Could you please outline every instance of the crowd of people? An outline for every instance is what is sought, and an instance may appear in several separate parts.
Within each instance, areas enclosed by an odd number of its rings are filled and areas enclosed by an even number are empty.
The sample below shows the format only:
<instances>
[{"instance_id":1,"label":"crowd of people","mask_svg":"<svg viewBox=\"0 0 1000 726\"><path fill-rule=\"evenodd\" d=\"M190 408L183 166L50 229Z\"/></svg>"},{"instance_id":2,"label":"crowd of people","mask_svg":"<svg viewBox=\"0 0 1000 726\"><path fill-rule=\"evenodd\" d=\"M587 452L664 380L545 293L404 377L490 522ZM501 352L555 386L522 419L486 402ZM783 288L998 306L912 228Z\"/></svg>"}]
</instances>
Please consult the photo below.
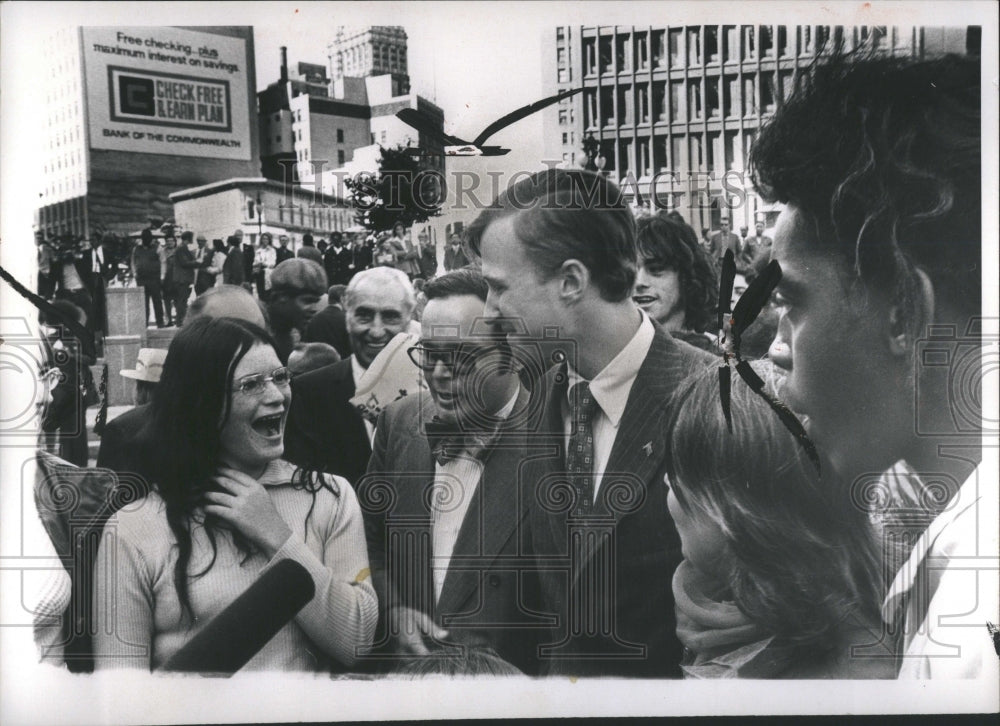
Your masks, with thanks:
<instances>
[{"instance_id":1,"label":"crowd of people","mask_svg":"<svg viewBox=\"0 0 1000 726\"><path fill-rule=\"evenodd\" d=\"M101 445L101 466L148 482L144 500L110 515L92 580L96 668L166 669L253 584L286 559L308 571L315 593L248 659L247 669L365 673L628 677L863 679L996 676L998 664L987 622L998 622L997 570L963 571L967 558L997 556L997 483L982 476L981 428L975 415L956 425L954 387L923 355L927 326L947 326L965 338L933 340L939 359L969 342L981 313L980 80L977 60L949 56L932 60L834 58L814 68L761 132L751 152L755 183L764 196L784 205L772 235L735 236L727 224L704 244L676 213L634 218L620 190L602 174L557 168L537 173L504 190L448 248L442 274L399 227L364 253L335 234L329 245L283 260L268 239L233 280L224 271L242 243L229 240L230 256L199 267L197 249L174 261L174 269L224 275L186 308L148 403L129 413L132 426L109 426ZM746 353L763 386L722 382L718 323L719 259L732 250L742 288L775 262L782 273L773 299L746 334ZM800 417L822 460L818 469L775 409L786 406ZM362 397L391 391L372 416ZM258 299L242 286L257 274ZM875 480L883 497L859 491Z\"/></svg>"}]
</instances>

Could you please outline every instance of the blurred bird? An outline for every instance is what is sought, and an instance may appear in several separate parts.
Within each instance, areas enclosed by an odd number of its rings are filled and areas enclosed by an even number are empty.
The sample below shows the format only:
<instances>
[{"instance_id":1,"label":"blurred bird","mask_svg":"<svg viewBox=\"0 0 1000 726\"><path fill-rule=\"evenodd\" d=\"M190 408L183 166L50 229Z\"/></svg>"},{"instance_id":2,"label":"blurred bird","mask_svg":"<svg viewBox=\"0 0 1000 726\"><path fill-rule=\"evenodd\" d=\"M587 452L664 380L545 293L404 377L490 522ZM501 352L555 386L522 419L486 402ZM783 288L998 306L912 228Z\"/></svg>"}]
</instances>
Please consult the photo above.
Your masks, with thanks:
<instances>
[{"instance_id":1,"label":"blurred bird","mask_svg":"<svg viewBox=\"0 0 1000 726\"><path fill-rule=\"evenodd\" d=\"M562 92L522 107L505 115L488 126L471 142L444 133L436 124L432 118L418 110L409 108L397 112L396 116L411 127L441 142L444 146L444 154L448 156L497 156L509 153L510 149L494 146L483 146L484 142L498 131L550 105L579 93L583 88L578 88ZM407 153L424 156L434 155L424 149L414 147L407 149Z\"/></svg>"}]
</instances>

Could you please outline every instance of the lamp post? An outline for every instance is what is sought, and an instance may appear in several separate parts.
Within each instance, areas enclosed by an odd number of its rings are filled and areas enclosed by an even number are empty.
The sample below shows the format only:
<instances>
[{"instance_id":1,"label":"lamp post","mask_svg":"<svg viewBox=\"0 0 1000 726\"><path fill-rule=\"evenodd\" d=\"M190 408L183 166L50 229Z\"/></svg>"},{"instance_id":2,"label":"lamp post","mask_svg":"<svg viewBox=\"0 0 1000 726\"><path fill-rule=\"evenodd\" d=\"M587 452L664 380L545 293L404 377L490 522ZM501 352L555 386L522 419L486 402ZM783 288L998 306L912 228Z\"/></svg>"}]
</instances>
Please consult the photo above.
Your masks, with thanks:
<instances>
[{"instance_id":1,"label":"lamp post","mask_svg":"<svg viewBox=\"0 0 1000 726\"><path fill-rule=\"evenodd\" d=\"M593 137L592 133L588 132L582 143L583 150L587 157L583 168L588 171L597 172L599 168L595 162L599 151L599 142Z\"/></svg>"}]
</instances>

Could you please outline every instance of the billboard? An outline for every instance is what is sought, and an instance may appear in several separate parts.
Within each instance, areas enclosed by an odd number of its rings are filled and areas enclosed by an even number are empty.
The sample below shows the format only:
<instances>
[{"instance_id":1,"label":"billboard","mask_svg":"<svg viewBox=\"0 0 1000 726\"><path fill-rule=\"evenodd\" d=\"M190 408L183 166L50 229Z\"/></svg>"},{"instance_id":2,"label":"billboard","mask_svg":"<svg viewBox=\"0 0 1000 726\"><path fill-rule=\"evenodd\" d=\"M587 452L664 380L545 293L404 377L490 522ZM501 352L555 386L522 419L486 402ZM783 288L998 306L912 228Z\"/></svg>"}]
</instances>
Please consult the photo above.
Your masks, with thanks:
<instances>
[{"instance_id":1,"label":"billboard","mask_svg":"<svg viewBox=\"0 0 1000 726\"><path fill-rule=\"evenodd\" d=\"M86 27L81 30L90 147L96 149L219 159L250 160L252 151L249 104L257 101L248 94L248 56L246 39L171 27Z\"/></svg>"}]
</instances>

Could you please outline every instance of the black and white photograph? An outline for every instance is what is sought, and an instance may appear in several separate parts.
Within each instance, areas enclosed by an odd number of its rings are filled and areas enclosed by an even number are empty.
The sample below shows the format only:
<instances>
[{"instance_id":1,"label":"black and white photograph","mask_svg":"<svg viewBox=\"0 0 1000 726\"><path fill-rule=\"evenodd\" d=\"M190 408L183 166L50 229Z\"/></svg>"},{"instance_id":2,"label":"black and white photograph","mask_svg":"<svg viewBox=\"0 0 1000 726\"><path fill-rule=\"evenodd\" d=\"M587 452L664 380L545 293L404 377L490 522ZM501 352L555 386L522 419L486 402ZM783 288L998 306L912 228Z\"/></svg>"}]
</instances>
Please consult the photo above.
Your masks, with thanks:
<instances>
[{"instance_id":1,"label":"black and white photograph","mask_svg":"<svg viewBox=\"0 0 1000 726\"><path fill-rule=\"evenodd\" d=\"M0 6L0 720L5 724L253 723L502 718L994 714L1000 711L1000 402L998 6L991 2L461 2L49 3L12 0Z\"/></svg>"}]
</instances>

